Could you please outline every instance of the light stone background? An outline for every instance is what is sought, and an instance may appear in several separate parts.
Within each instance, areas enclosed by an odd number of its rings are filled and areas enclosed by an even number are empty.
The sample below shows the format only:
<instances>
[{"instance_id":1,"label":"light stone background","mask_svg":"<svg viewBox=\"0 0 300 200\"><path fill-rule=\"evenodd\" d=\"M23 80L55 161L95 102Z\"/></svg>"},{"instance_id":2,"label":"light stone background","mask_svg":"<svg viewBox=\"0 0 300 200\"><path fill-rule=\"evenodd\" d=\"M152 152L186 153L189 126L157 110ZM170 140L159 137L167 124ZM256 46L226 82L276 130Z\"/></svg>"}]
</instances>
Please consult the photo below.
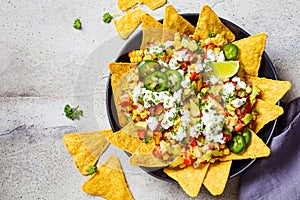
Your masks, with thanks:
<instances>
[{"instance_id":1,"label":"light stone background","mask_svg":"<svg viewBox=\"0 0 300 200\"><path fill-rule=\"evenodd\" d=\"M88 177L81 176L74 165L70 156L63 145L62 138L65 133L81 131L89 131L110 128L106 113L105 102L105 93L108 74L107 64L114 59L125 42L118 37L113 23L108 24L102 23L102 15L106 12L123 14L117 7L117 0L110 1L92 0L88 1L70 0L57 1L53 0L0 0L0 109L0 199L100 199L82 192L81 187ZM198 1L168 0L181 13L198 13L204 3L210 5L218 15L233 22L251 34L265 31L268 35L266 50L276 69L280 79L292 81L292 90L283 98L287 102L300 95L299 81L300 73L300 22L300 2L292 0L232 1ZM118 155L122 163L128 184L133 195L137 199L189 199L178 185L159 180L147 174L141 168L130 166L124 153L111 145L98 162L102 163L111 153ZM212 197L203 186L197 199L238 199L239 183L239 177L229 180L223 195L219 197ZM79 105L84 111L84 117L78 122L71 121L64 116L63 108L66 104ZM140 6L158 19L163 17L164 7L153 11L144 6ZM78 17L82 20L82 30L75 30L72 26L73 20Z\"/></svg>"}]
</instances>

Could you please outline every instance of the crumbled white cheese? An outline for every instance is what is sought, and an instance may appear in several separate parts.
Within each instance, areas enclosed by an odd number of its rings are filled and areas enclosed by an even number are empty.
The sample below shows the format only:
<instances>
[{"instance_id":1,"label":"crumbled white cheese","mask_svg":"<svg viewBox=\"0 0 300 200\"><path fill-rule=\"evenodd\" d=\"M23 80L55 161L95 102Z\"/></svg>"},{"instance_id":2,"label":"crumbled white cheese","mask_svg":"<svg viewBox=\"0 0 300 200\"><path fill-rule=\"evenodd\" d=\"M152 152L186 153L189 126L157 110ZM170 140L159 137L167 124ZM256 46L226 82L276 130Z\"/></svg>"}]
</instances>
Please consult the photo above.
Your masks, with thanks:
<instances>
[{"instance_id":1,"label":"crumbled white cheese","mask_svg":"<svg viewBox=\"0 0 300 200\"><path fill-rule=\"evenodd\" d=\"M186 129L186 127L185 129L182 125L181 127L179 127L177 132L176 135L174 135L172 136L174 140L181 141L182 141L184 137L186 137L187 134Z\"/></svg>"},{"instance_id":2,"label":"crumbled white cheese","mask_svg":"<svg viewBox=\"0 0 300 200\"><path fill-rule=\"evenodd\" d=\"M190 111L188 110L182 110L180 111L182 116L181 117L182 126L187 126L189 124L190 120Z\"/></svg>"},{"instance_id":3,"label":"crumbled white cheese","mask_svg":"<svg viewBox=\"0 0 300 200\"><path fill-rule=\"evenodd\" d=\"M158 122L155 117L149 117L146 121L150 130L152 130L152 131L156 129L158 125Z\"/></svg>"},{"instance_id":4,"label":"crumbled white cheese","mask_svg":"<svg viewBox=\"0 0 300 200\"><path fill-rule=\"evenodd\" d=\"M173 122L175 118L176 114L176 108L172 107L174 108L172 108L167 112L165 112L163 119L161 123L161 126L165 129L167 129L173 125Z\"/></svg>"},{"instance_id":5,"label":"crumbled white cheese","mask_svg":"<svg viewBox=\"0 0 300 200\"><path fill-rule=\"evenodd\" d=\"M239 108L240 107L244 104L246 103L246 98L242 98L240 99L238 98L233 100L232 99L231 103L235 108Z\"/></svg>"}]
</instances>

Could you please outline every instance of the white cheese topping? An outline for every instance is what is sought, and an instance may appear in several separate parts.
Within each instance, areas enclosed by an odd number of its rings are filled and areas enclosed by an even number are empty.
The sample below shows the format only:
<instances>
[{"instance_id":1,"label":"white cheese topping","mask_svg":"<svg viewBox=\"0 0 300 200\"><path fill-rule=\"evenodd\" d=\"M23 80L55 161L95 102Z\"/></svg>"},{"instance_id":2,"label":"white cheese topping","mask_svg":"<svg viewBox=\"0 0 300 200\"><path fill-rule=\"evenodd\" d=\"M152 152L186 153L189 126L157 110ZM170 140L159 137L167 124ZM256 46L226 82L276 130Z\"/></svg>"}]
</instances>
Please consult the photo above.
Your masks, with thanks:
<instances>
[{"instance_id":1,"label":"white cheese topping","mask_svg":"<svg viewBox=\"0 0 300 200\"><path fill-rule=\"evenodd\" d=\"M172 136L174 140L181 141L182 141L185 136L186 138L187 131L186 133L186 128L185 128L181 126L182 127L179 127L177 132L176 135L174 135Z\"/></svg>"},{"instance_id":2,"label":"white cheese topping","mask_svg":"<svg viewBox=\"0 0 300 200\"><path fill-rule=\"evenodd\" d=\"M146 121L150 130L152 130L152 131L156 129L158 125L158 122L155 117L149 117Z\"/></svg>"},{"instance_id":3,"label":"white cheese topping","mask_svg":"<svg viewBox=\"0 0 300 200\"><path fill-rule=\"evenodd\" d=\"M231 103L235 108L239 108L240 107L244 104L246 103L246 98L242 98L240 99L238 98L233 100L232 99Z\"/></svg>"},{"instance_id":4,"label":"white cheese topping","mask_svg":"<svg viewBox=\"0 0 300 200\"><path fill-rule=\"evenodd\" d=\"M176 115L176 108L172 108L167 112L165 112L163 119L161 123L161 126L165 129L167 129L173 125L173 122Z\"/></svg>"}]
</instances>

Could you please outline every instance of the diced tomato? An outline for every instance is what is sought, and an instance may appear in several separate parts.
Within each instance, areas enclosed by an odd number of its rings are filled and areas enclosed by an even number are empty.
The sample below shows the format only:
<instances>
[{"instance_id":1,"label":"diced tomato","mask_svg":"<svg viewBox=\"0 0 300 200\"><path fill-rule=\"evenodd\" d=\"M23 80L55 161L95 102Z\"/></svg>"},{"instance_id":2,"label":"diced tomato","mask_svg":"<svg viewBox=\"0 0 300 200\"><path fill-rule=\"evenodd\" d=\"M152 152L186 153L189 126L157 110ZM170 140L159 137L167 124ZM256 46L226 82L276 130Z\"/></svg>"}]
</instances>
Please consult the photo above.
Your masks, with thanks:
<instances>
[{"instance_id":1,"label":"diced tomato","mask_svg":"<svg viewBox=\"0 0 300 200\"><path fill-rule=\"evenodd\" d=\"M244 112L245 114L250 113L252 109L252 105L250 101L247 99L246 104L246 106Z\"/></svg>"},{"instance_id":2,"label":"diced tomato","mask_svg":"<svg viewBox=\"0 0 300 200\"><path fill-rule=\"evenodd\" d=\"M214 50L215 46L213 43L211 43L207 45L206 48L207 50L212 49L210 50Z\"/></svg>"},{"instance_id":3,"label":"diced tomato","mask_svg":"<svg viewBox=\"0 0 300 200\"><path fill-rule=\"evenodd\" d=\"M214 149L214 144L213 143L209 143L208 146L208 147L210 150Z\"/></svg>"},{"instance_id":4,"label":"diced tomato","mask_svg":"<svg viewBox=\"0 0 300 200\"><path fill-rule=\"evenodd\" d=\"M146 135L146 131L142 129L139 129L138 132L138 136L140 140L143 140L144 139Z\"/></svg>"},{"instance_id":5,"label":"diced tomato","mask_svg":"<svg viewBox=\"0 0 300 200\"><path fill-rule=\"evenodd\" d=\"M194 81L198 74L196 73L198 72L193 72L190 77L190 80L193 81Z\"/></svg>"},{"instance_id":6,"label":"diced tomato","mask_svg":"<svg viewBox=\"0 0 300 200\"><path fill-rule=\"evenodd\" d=\"M226 117L230 116L230 114L228 110L225 111L225 115Z\"/></svg>"},{"instance_id":7,"label":"diced tomato","mask_svg":"<svg viewBox=\"0 0 300 200\"><path fill-rule=\"evenodd\" d=\"M188 68L190 65L190 63L189 62L185 62L179 67L184 70Z\"/></svg>"},{"instance_id":8,"label":"diced tomato","mask_svg":"<svg viewBox=\"0 0 300 200\"><path fill-rule=\"evenodd\" d=\"M226 142L231 140L231 136L227 134L223 134L223 140Z\"/></svg>"},{"instance_id":9,"label":"diced tomato","mask_svg":"<svg viewBox=\"0 0 300 200\"><path fill-rule=\"evenodd\" d=\"M190 166L191 164L191 160L189 159L184 159L184 163L186 166Z\"/></svg>"},{"instance_id":10,"label":"diced tomato","mask_svg":"<svg viewBox=\"0 0 300 200\"><path fill-rule=\"evenodd\" d=\"M129 102L128 100L124 100L123 102L123 100L118 104L122 107L125 107L130 105L132 103L130 99L129 98Z\"/></svg>"},{"instance_id":11,"label":"diced tomato","mask_svg":"<svg viewBox=\"0 0 300 200\"><path fill-rule=\"evenodd\" d=\"M196 140L196 138L192 137L190 139L190 144L193 148L194 147L197 145Z\"/></svg>"},{"instance_id":12,"label":"diced tomato","mask_svg":"<svg viewBox=\"0 0 300 200\"><path fill-rule=\"evenodd\" d=\"M207 86L207 85L204 81L202 84L202 88L206 88Z\"/></svg>"},{"instance_id":13,"label":"diced tomato","mask_svg":"<svg viewBox=\"0 0 300 200\"><path fill-rule=\"evenodd\" d=\"M163 156L163 154L156 148L155 147L152 151L152 153L155 157L160 158L164 157Z\"/></svg>"},{"instance_id":14,"label":"diced tomato","mask_svg":"<svg viewBox=\"0 0 300 200\"><path fill-rule=\"evenodd\" d=\"M241 116L242 113L240 109L236 108L235 111L235 113L239 116Z\"/></svg>"},{"instance_id":15,"label":"diced tomato","mask_svg":"<svg viewBox=\"0 0 300 200\"><path fill-rule=\"evenodd\" d=\"M236 126L235 127L235 131L238 132L242 131L244 127L242 123L240 123Z\"/></svg>"},{"instance_id":16,"label":"diced tomato","mask_svg":"<svg viewBox=\"0 0 300 200\"><path fill-rule=\"evenodd\" d=\"M162 104L158 104L155 109L155 113L156 115L160 115L163 111L163 105Z\"/></svg>"}]
</instances>

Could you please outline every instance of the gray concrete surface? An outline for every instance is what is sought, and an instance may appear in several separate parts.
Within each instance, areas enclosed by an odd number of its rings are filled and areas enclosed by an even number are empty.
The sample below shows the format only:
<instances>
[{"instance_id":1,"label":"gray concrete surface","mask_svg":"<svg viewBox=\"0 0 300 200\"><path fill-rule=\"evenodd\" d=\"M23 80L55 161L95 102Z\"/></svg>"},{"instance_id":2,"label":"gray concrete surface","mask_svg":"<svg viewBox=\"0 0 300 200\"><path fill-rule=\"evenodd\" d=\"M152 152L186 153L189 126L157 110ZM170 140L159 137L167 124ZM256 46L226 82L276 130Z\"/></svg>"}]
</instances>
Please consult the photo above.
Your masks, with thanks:
<instances>
[{"instance_id":1,"label":"gray concrete surface","mask_svg":"<svg viewBox=\"0 0 300 200\"><path fill-rule=\"evenodd\" d=\"M49 0L0 0L0 108L0 199L100 199L82 192L81 187L87 178L79 174L63 144L62 137L66 133L110 128L106 115L105 102L105 92L108 72L107 64L116 57L119 50L126 41L120 39L117 35L113 23L107 24L102 23L102 15L106 12L123 14L117 7L117 0L109 1L94 0L90 1L66 0L59 1ZM287 102L300 95L299 79L300 75L300 22L300 2L291 0L257 1L194 1L168 0L181 13L199 13L202 4L209 4L218 15L235 23L251 34L266 32L268 36L266 51L274 64L280 79L292 81L292 90L282 99ZM111 145L100 159L100 164L111 154L119 155L132 194L137 199L189 199L178 185L159 180L147 174L139 168L128 165L126 154ZM229 180L223 196L213 198L203 187L197 199L237 199L239 177ZM84 117L78 122L74 122L65 118L63 108L65 104L79 105L84 111ZM158 19L163 17L164 7L153 11L144 6L140 6ZM82 20L82 30L75 30L72 26L73 20L78 17Z\"/></svg>"}]
</instances>

